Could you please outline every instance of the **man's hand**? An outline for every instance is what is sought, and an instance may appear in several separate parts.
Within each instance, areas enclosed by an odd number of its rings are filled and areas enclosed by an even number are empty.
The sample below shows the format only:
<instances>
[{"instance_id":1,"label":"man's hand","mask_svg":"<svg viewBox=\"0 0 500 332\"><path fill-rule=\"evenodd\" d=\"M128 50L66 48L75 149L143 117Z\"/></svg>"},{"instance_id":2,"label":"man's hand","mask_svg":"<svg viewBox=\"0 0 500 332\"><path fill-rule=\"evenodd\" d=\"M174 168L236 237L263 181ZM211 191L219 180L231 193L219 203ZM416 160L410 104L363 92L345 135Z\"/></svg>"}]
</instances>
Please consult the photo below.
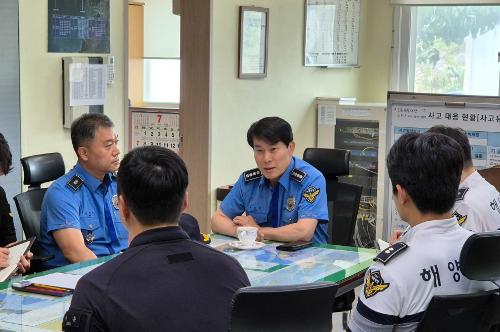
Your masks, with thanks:
<instances>
[{"instance_id":1,"label":"man's hand","mask_svg":"<svg viewBox=\"0 0 500 332\"><path fill-rule=\"evenodd\" d=\"M255 220L252 216L248 215L244 215L246 216L236 216L233 220L234 223L238 226L244 226L255 227L259 228L259 227Z\"/></svg>"},{"instance_id":2,"label":"man's hand","mask_svg":"<svg viewBox=\"0 0 500 332\"><path fill-rule=\"evenodd\" d=\"M0 268L4 268L8 266L9 249L7 248L0 248Z\"/></svg>"},{"instance_id":3,"label":"man's hand","mask_svg":"<svg viewBox=\"0 0 500 332\"><path fill-rule=\"evenodd\" d=\"M249 215L244 215L246 216L237 216L233 219L233 223L238 227L242 226L251 227L255 227L258 229L257 232L257 236L256 241L260 241L264 240L264 236L261 230L261 227L258 225L253 217Z\"/></svg>"},{"instance_id":4,"label":"man's hand","mask_svg":"<svg viewBox=\"0 0 500 332\"><path fill-rule=\"evenodd\" d=\"M33 258L33 254L32 252L28 252L28 253L21 257L19 262L18 265L18 271L23 274L27 272L30 268L30 263L32 256Z\"/></svg>"}]
</instances>

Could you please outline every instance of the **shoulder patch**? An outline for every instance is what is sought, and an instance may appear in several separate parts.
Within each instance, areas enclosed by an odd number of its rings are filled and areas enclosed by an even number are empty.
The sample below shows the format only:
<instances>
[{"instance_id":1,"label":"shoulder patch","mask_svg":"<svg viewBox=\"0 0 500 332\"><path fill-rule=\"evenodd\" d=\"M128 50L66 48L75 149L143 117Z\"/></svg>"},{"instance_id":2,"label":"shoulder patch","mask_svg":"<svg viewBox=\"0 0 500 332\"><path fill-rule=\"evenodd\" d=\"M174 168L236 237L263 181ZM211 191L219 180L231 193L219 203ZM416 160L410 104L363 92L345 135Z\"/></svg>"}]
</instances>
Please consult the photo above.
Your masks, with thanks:
<instances>
[{"instance_id":1,"label":"shoulder patch","mask_svg":"<svg viewBox=\"0 0 500 332\"><path fill-rule=\"evenodd\" d=\"M290 178L300 183L302 183L302 182L307 175L308 174L304 172L295 168L291 170L290 177Z\"/></svg>"},{"instance_id":2,"label":"shoulder patch","mask_svg":"<svg viewBox=\"0 0 500 332\"><path fill-rule=\"evenodd\" d=\"M306 189L303 193L303 197L308 201L306 202L313 203L316 199L317 197L320 193L320 189L311 185L306 188Z\"/></svg>"},{"instance_id":3,"label":"shoulder patch","mask_svg":"<svg viewBox=\"0 0 500 332\"><path fill-rule=\"evenodd\" d=\"M364 292L365 298L369 298L375 295L380 292L385 291L390 285L390 283L385 283L383 279L380 271L376 270L369 270L365 278L364 285Z\"/></svg>"},{"instance_id":4,"label":"shoulder patch","mask_svg":"<svg viewBox=\"0 0 500 332\"><path fill-rule=\"evenodd\" d=\"M373 259L376 261L378 261L384 264L384 265L388 263L391 259L395 257L409 247L408 246L407 244L403 242L396 242L396 243L382 251Z\"/></svg>"},{"instance_id":5,"label":"shoulder patch","mask_svg":"<svg viewBox=\"0 0 500 332\"><path fill-rule=\"evenodd\" d=\"M259 169L257 168L254 169L243 172L244 180L246 182L261 178L262 176L262 175Z\"/></svg>"},{"instance_id":6,"label":"shoulder patch","mask_svg":"<svg viewBox=\"0 0 500 332\"><path fill-rule=\"evenodd\" d=\"M463 187L465 188L460 188L458 191L458 192L457 196L456 201L460 201L464 199L465 196L469 189L468 187Z\"/></svg>"},{"instance_id":7,"label":"shoulder patch","mask_svg":"<svg viewBox=\"0 0 500 332\"><path fill-rule=\"evenodd\" d=\"M454 212L453 212L452 216L454 216L456 218L459 225L462 226L462 225L467 219L467 215L462 215L456 211Z\"/></svg>"},{"instance_id":8,"label":"shoulder patch","mask_svg":"<svg viewBox=\"0 0 500 332\"><path fill-rule=\"evenodd\" d=\"M63 331L90 331L89 320L92 314L89 312L83 310L79 310L70 308L66 313L63 319L63 323L62 325Z\"/></svg>"},{"instance_id":9,"label":"shoulder patch","mask_svg":"<svg viewBox=\"0 0 500 332\"><path fill-rule=\"evenodd\" d=\"M73 191L77 191L83 184L84 182L78 175L74 175L67 183L67 184Z\"/></svg>"}]
</instances>

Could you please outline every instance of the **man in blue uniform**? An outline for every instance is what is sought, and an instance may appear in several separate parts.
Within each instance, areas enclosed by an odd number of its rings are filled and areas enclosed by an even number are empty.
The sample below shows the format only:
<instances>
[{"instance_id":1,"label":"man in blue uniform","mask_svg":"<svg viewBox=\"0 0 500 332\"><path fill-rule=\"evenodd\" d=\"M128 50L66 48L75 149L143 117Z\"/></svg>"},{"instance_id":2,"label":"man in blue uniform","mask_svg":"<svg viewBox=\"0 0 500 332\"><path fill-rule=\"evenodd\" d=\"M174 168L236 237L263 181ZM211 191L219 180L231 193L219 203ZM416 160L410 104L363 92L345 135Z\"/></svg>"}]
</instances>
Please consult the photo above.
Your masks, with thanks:
<instances>
[{"instance_id":1,"label":"man in blue uniform","mask_svg":"<svg viewBox=\"0 0 500 332\"><path fill-rule=\"evenodd\" d=\"M178 225L179 215L187 206L187 195L188 175L184 162L172 151L155 145L134 149L126 155L118 172L119 204L123 222L129 231L131 243L127 251L93 270L81 278L77 285L69 310L64 319L63 326L64 331L227 331L229 327L231 301L236 290L249 285L249 281L241 265L232 257L210 247L189 239L187 235Z\"/></svg>"},{"instance_id":2,"label":"man in blue uniform","mask_svg":"<svg viewBox=\"0 0 500 332\"><path fill-rule=\"evenodd\" d=\"M254 151L254 157L258 168L244 172L224 200L212 218L211 222L212 230L216 232L236 237L236 229L240 226L254 226L259 228L260 238L284 242L303 241L311 240L317 243L326 243L328 239L327 231L328 223L328 214L325 178L319 171L306 162L293 156L295 144L291 127L286 121L278 117L266 117L252 124L247 133L247 141Z\"/></svg>"},{"instance_id":3,"label":"man in blue uniform","mask_svg":"<svg viewBox=\"0 0 500 332\"><path fill-rule=\"evenodd\" d=\"M127 248L128 233L120 221L115 175L111 174L119 168L119 152L117 135L114 130L112 121L106 116L102 114L90 113L82 116L73 122L71 129L71 136L73 147L78 157L78 161L74 168L53 183L48 190L43 200L41 215L40 244L45 255L53 254L54 258L47 262L47 267L54 267L96 258L97 257L117 253Z\"/></svg>"}]
</instances>

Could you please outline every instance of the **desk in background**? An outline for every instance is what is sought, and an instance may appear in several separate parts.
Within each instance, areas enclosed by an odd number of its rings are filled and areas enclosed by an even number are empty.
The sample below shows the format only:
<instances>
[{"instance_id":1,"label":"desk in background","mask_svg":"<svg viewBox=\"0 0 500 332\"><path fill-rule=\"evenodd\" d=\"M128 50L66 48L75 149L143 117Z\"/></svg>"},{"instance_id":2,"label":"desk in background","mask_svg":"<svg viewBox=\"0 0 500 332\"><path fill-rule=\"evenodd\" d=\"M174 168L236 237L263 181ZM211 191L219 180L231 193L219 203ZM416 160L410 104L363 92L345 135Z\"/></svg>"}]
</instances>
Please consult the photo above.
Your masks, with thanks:
<instances>
[{"instance_id":1,"label":"desk in background","mask_svg":"<svg viewBox=\"0 0 500 332\"><path fill-rule=\"evenodd\" d=\"M375 250L370 249L325 245L319 245L295 252L283 252L275 250L278 243L268 243L265 247L255 250L240 250L232 248L228 243L236 239L214 234L212 240L212 246L236 258L245 269L253 286L280 285L306 283L321 281L338 282L341 286L338 295L350 290L362 283L363 274L375 255ZM23 331L35 332L60 330L63 317L70 304L71 296L60 298L20 292L12 290L9 282L0 283L0 330ZM37 274L44 275L56 272L68 272L82 275L114 257L108 256L94 260L62 267Z\"/></svg>"}]
</instances>

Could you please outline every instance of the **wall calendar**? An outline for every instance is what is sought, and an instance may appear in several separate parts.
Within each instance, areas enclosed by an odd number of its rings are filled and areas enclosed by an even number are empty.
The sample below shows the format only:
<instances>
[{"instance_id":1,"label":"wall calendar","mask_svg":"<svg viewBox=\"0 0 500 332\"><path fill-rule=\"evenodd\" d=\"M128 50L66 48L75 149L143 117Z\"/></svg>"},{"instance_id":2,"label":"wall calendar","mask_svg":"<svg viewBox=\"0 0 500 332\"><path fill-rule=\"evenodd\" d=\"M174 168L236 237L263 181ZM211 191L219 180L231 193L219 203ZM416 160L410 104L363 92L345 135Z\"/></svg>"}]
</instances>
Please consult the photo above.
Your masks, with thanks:
<instances>
[{"instance_id":1,"label":"wall calendar","mask_svg":"<svg viewBox=\"0 0 500 332\"><path fill-rule=\"evenodd\" d=\"M142 146L151 145L165 147L178 153L180 144L179 117L178 110L166 109L133 108L129 108L129 121L130 125L129 138L129 149Z\"/></svg>"}]
</instances>

